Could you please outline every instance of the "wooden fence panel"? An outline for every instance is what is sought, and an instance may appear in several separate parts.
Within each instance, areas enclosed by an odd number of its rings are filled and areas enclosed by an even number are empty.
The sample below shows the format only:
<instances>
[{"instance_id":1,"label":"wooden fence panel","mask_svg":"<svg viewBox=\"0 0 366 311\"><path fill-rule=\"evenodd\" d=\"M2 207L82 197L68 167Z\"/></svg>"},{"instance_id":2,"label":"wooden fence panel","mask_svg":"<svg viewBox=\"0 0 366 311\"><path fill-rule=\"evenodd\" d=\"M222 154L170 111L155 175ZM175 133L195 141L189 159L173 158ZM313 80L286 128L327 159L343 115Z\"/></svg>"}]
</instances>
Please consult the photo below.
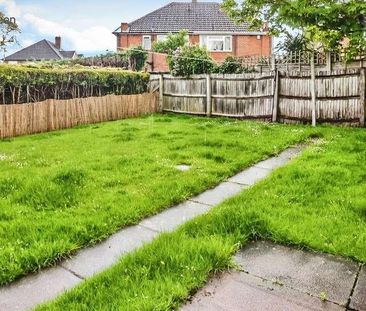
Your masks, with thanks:
<instances>
[{"instance_id":1,"label":"wooden fence panel","mask_svg":"<svg viewBox=\"0 0 366 311\"><path fill-rule=\"evenodd\" d=\"M66 100L54 100L50 99L39 103L12 105L0 105L0 138L5 138L70 128L82 124L89 124L101 122L110 121L154 113L158 111L158 93L146 93L137 95L109 95L102 97L81 98Z\"/></svg>"},{"instance_id":2,"label":"wooden fence panel","mask_svg":"<svg viewBox=\"0 0 366 311\"><path fill-rule=\"evenodd\" d=\"M242 75L212 75L212 115L221 116L230 116L244 118L260 118L265 119L272 118L273 100L273 94L274 90L273 85L274 81L272 76L267 75L250 74Z\"/></svg>"},{"instance_id":3,"label":"wooden fence panel","mask_svg":"<svg viewBox=\"0 0 366 311\"><path fill-rule=\"evenodd\" d=\"M224 116L242 118L257 118L285 122L311 122L313 109L311 102L311 79L309 71L295 72L276 72L232 75L213 74L209 76L205 75L198 75L187 78L173 77L169 75L164 75L162 81L163 89L161 93L163 106L163 111L194 114L204 114L216 116ZM334 70L330 72L324 72L320 71L316 73L316 116L318 122L355 124L365 126L365 68ZM207 90L207 85L211 86L211 90ZM154 81L156 85L156 76Z\"/></svg>"},{"instance_id":4,"label":"wooden fence panel","mask_svg":"<svg viewBox=\"0 0 366 311\"><path fill-rule=\"evenodd\" d=\"M322 122L339 123L337 122L362 124L361 116L364 108L361 100L360 87L360 69L352 69L347 71L341 70L330 73L322 72L318 73L316 79L316 114L318 122ZM311 87L310 73L290 73L282 74L280 81L280 86L279 105L280 117L282 121L291 120L295 120L301 122L310 122L312 114L311 97Z\"/></svg>"},{"instance_id":5,"label":"wooden fence panel","mask_svg":"<svg viewBox=\"0 0 366 311\"><path fill-rule=\"evenodd\" d=\"M163 101L163 110L166 111L181 112L195 114L206 114L206 106L207 102L206 97L206 76L196 76L193 78L188 78L184 79L180 78L176 78L169 76L164 76L164 88L163 92L164 96Z\"/></svg>"}]
</instances>

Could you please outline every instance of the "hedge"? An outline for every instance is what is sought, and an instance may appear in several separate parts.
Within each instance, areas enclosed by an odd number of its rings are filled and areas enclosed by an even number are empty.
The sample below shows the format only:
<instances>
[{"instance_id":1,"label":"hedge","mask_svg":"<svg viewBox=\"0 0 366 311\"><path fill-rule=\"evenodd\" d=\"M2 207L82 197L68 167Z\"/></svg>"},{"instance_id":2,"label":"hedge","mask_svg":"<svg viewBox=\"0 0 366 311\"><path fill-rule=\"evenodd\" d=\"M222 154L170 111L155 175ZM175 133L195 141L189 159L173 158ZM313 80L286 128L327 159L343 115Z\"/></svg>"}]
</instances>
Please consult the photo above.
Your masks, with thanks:
<instances>
[{"instance_id":1,"label":"hedge","mask_svg":"<svg viewBox=\"0 0 366 311\"><path fill-rule=\"evenodd\" d=\"M38 68L34 68L23 66L0 65L0 104L16 104L36 102L42 101L48 99L66 99L97 96L103 96L109 94L114 94L118 95L127 94L139 94L147 91L149 79L149 74L126 71L114 68L92 69L83 67L50 69Z\"/></svg>"}]
</instances>

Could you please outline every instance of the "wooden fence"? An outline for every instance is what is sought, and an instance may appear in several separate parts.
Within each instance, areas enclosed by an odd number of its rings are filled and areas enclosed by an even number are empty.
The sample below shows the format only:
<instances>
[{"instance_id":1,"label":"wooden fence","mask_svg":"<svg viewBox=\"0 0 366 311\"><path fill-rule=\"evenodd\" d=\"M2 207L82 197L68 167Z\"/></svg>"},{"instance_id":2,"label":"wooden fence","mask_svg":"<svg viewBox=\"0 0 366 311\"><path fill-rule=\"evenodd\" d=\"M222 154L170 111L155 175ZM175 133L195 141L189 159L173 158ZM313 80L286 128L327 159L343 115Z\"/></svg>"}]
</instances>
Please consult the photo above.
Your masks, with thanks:
<instances>
[{"instance_id":1,"label":"wooden fence","mask_svg":"<svg viewBox=\"0 0 366 311\"><path fill-rule=\"evenodd\" d=\"M158 106L158 95L155 93L145 93L138 95L109 95L101 97L94 97L65 100L47 100L39 103L12 105L0 105L0 138L5 138L69 128L83 124L88 124L121 119L157 112Z\"/></svg>"},{"instance_id":2,"label":"wooden fence","mask_svg":"<svg viewBox=\"0 0 366 311\"><path fill-rule=\"evenodd\" d=\"M187 78L180 78L167 75L161 76L157 79L153 76L152 89L160 84L160 101L163 111L212 116L221 116L251 119L258 119L285 122L311 122L313 110L315 108L317 122L340 123L365 126L365 68L333 71L329 73L321 72L317 73L315 84L316 105L313 109L312 100L311 81L310 72L290 73L277 71L259 74L223 75L214 74L210 75L198 75Z\"/></svg>"}]
</instances>

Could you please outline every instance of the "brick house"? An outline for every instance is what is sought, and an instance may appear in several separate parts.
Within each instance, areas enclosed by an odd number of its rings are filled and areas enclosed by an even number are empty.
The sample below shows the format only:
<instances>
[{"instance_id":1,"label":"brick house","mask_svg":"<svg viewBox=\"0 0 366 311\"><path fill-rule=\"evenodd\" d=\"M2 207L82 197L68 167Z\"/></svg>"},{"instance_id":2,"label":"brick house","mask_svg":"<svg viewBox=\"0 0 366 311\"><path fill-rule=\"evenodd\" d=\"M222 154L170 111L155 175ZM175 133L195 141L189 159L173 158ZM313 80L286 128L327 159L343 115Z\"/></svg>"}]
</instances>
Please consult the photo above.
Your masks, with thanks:
<instances>
[{"instance_id":1,"label":"brick house","mask_svg":"<svg viewBox=\"0 0 366 311\"><path fill-rule=\"evenodd\" d=\"M117 38L117 50L140 46L147 50L151 50L154 42L164 40L169 33L177 33L183 29L189 31L189 42L193 44L199 44L207 47L213 59L218 62L222 61L229 55L237 57L254 56L269 56L272 51L272 39L265 30L251 31L246 23L239 25L234 22L222 11L219 3L213 2L199 2L195 0L191 2L173 2L142 17L130 23L121 23L121 26L113 32ZM169 70L166 62L165 55L149 54L148 65L149 63L149 71L156 72L164 72Z\"/></svg>"}]
</instances>

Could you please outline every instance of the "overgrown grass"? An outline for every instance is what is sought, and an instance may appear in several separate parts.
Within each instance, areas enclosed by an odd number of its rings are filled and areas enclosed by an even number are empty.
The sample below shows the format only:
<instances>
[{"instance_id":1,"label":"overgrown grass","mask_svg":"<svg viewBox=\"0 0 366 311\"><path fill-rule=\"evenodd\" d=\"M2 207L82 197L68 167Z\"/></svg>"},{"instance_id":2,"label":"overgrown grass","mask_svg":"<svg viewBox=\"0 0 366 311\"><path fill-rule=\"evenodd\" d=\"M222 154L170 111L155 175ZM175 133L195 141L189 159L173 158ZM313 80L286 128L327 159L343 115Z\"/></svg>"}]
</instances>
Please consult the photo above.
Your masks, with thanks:
<instances>
[{"instance_id":1,"label":"overgrown grass","mask_svg":"<svg viewBox=\"0 0 366 311\"><path fill-rule=\"evenodd\" d=\"M352 258L360 262L366 262L366 131L354 129L323 129L324 137L322 142L312 146L300 157L287 166L276 171L267 179L236 197L226 202L209 213L190 222L172 234L165 234L150 244L122 259L119 264L105 272L89 280L52 303L41 307L37 310L170 310L179 307L182 302L203 285L210 275L218 271L222 271L232 266L231 257L237 249L251 239L262 238Z\"/></svg>"},{"instance_id":2,"label":"overgrown grass","mask_svg":"<svg viewBox=\"0 0 366 311\"><path fill-rule=\"evenodd\" d=\"M52 264L82 247L98 242L125 226L136 223L143 218L158 212L213 186L242 169L312 135L318 135L319 131L304 127L274 125L219 119L194 118L168 115L142 118L82 127L75 129L0 141L0 284L8 283L20 276ZM189 164L193 168L187 172L180 172L174 167L179 164Z\"/></svg>"}]
</instances>

